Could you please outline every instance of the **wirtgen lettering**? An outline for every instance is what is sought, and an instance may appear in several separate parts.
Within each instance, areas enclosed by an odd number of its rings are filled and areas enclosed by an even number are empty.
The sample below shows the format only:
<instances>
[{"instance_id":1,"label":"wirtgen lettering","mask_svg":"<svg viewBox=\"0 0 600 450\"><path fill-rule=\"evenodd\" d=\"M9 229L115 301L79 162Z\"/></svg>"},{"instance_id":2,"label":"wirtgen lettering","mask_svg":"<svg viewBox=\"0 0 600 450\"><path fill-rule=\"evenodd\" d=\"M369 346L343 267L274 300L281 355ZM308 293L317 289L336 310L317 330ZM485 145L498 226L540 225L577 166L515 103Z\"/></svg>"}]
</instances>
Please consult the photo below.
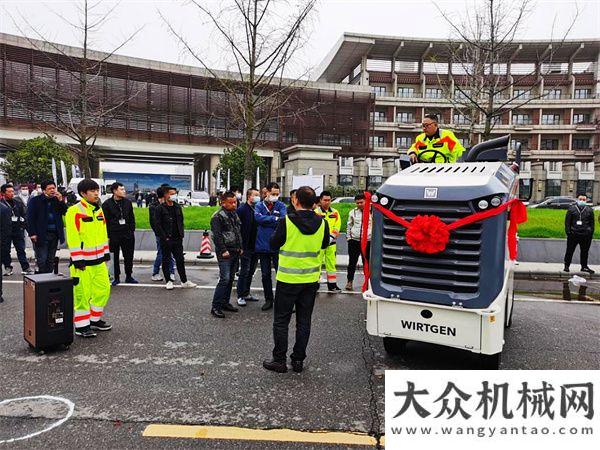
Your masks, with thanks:
<instances>
[{"instance_id":1,"label":"wirtgen lettering","mask_svg":"<svg viewBox=\"0 0 600 450\"><path fill-rule=\"evenodd\" d=\"M406 329L437 334L452 336L456 336L456 328L425 323L415 322L413 321L401 320L402 328Z\"/></svg>"}]
</instances>

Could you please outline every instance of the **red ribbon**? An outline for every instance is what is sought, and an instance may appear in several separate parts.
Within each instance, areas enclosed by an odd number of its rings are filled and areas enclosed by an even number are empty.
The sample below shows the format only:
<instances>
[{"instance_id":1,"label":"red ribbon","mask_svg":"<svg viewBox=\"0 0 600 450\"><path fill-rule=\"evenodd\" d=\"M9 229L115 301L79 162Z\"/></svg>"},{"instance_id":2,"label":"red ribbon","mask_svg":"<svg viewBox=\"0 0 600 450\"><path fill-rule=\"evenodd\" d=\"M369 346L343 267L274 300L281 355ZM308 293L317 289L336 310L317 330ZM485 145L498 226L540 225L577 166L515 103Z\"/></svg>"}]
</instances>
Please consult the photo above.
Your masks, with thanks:
<instances>
[{"instance_id":1,"label":"red ribbon","mask_svg":"<svg viewBox=\"0 0 600 450\"><path fill-rule=\"evenodd\" d=\"M361 252L366 257L366 251L371 206L381 212L384 216L406 228L407 243L415 250L424 253L438 253L445 249L451 231L498 215L510 208L510 222L507 234L507 241L510 259L514 261L517 257L517 226L527 220L527 213L525 205L518 198L512 199L498 207L472 214L448 224L443 223L437 216L417 215L412 221L408 221L377 203L372 203L370 193L365 191L365 206L363 210L361 241ZM365 257L363 269L365 278L362 291L367 291L370 275L370 270L367 258ZM437 237L429 234L434 231L442 236ZM429 229L424 231L422 226Z\"/></svg>"}]
</instances>

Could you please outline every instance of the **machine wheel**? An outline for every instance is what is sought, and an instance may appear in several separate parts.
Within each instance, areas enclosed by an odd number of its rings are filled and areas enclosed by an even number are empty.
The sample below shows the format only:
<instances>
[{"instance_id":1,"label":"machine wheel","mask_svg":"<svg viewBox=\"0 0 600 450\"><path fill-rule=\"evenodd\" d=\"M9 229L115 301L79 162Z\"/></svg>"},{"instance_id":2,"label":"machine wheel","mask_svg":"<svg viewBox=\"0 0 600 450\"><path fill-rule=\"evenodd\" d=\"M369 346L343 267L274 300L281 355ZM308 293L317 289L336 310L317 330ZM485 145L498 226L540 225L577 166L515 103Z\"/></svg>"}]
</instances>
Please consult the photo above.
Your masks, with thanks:
<instances>
[{"instance_id":1,"label":"machine wheel","mask_svg":"<svg viewBox=\"0 0 600 450\"><path fill-rule=\"evenodd\" d=\"M512 297L512 301L510 307L510 312L506 311L508 312L507 316L505 320L505 328L510 328L512 325L512 320L514 308L514 292L513 290ZM507 298L506 306L508 309L508 296Z\"/></svg>"},{"instance_id":2,"label":"machine wheel","mask_svg":"<svg viewBox=\"0 0 600 450\"><path fill-rule=\"evenodd\" d=\"M500 353L490 355L486 354L480 354L479 356L480 368L483 370L498 370L500 366L501 356L501 352Z\"/></svg>"},{"instance_id":3,"label":"machine wheel","mask_svg":"<svg viewBox=\"0 0 600 450\"><path fill-rule=\"evenodd\" d=\"M401 355L404 351L406 346L407 340L399 338L389 337L383 337L383 342L384 348L387 354L391 356L396 356Z\"/></svg>"}]
</instances>

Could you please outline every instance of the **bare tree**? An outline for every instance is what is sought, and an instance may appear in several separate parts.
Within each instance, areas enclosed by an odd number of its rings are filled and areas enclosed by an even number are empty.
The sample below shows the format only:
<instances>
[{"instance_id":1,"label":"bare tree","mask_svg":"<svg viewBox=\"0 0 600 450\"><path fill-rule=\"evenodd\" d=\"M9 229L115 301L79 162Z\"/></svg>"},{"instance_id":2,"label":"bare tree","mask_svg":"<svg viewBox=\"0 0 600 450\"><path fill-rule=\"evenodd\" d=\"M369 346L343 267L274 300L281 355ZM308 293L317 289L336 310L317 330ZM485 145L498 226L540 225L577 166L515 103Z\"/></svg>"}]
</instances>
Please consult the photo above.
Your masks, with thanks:
<instances>
[{"instance_id":1,"label":"bare tree","mask_svg":"<svg viewBox=\"0 0 600 450\"><path fill-rule=\"evenodd\" d=\"M515 74L511 73L511 61L514 55L516 44L516 37L523 27L532 7L531 0L521 0L517 2L504 0L484 0L474 3L474 7L468 9L461 19L445 12L436 4L436 6L453 30L455 40L448 45L448 77L437 76L445 96L452 104L456 113L460 119L457 128L469 134L471 144L475 143L476 124L483 124L482 139L488 139L494 127L504 113L520 109L530 102L545 96L544 92L535 92L543 74L543 68L552 67L553 55L563 44L577 17L577 11L564 36L556 41L539 54L534 68L523 73ZM453 75L452 68L461 72ZM544 86L549 89L556 86Z\"/></svg>"},{"instance_id":2,"label":"bare tree","mask_svg":"<svg viewBox=\"0 0 600 450\"><path fill-rule=\"evenodd\" d=\"M218 2L191 0L192 4L213 29L222 45L222 53L229 64L227 72L214 70L207 57L196 50L194 45L161 14L169 29L185 48L217 82L227 98L226 120L241 133L237 143L221 139L228 145L240 145L245 149L244 174L244 191L251 186L254 170L253 152L266 140L264 134L278 127L281 111L294 94L294 89L302 85L301 77L284 78L290 70L292 60L306 40L306 29L311 13L315 9L316 0L229 0ZM214 3L220 4L215 8Z\"/></svg>"},{"instance_id":3,"label":"bare tree","mask_svg":"<svg viewBox=\"0 0 600 450\"><path fill-rule=\"evenodd\" d=\"M8 102L26 110L33 122L45 133L49 129L67 136L78 143L71 147L78 157L78 162L84 176L92 176L91 162L94 157L94 148L101 128L110 126L111 122L123 113L124 107L140 93L132 90L129 80L123 79L123 89L108 89L105 78L107 62L114 54L132 40L141 29L141 27L126 37L108 53L102 53L100 58L90 50L90 46L94 35L100 32L103 25L109 20L119 3L115 3L110 9L101 8L102 0L92 3L82 0L77 4L79 21L75 22L60 14L55 14L79 36L80 51L75 53L69 48L52 42L32 25L21 14L20 22L27 24L29 29L24 31L17 20L12 20L23 36L33 33L36 38L26 38L34 49L45 52L45 56L57 70L54 74L47 76L31 76L27 82L27 98L7 98Z\"/></svg>"}]
</instances>

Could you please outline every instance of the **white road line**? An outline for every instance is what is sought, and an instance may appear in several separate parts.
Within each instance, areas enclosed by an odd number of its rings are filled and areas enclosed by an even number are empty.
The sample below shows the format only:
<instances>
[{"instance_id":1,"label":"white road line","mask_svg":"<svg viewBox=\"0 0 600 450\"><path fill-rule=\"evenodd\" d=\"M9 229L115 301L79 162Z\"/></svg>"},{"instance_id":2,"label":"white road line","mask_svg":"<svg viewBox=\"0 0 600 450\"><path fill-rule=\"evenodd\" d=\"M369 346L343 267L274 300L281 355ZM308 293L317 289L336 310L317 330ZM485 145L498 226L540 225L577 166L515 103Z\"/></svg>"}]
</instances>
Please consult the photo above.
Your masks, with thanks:
<instances>
[{"instance_id":1,"label":"white road line","mask_svg":"<svg viewBox=\"0 0 600 450\"><path fill-rule=\"evenodd\" d=\"M26 400L39 400L37 399L56 401L65 404L68 408L67 416L53 423L47 427L41 430L22 437L0 440L0 444L5 443L10 443L31 438L51 430L61 425L69 419L73 415L75 404L67 399L59 397L44 395L35 396L16 398L0 401L0 406L15 402Z\"/></svg>"}]
</instances>

